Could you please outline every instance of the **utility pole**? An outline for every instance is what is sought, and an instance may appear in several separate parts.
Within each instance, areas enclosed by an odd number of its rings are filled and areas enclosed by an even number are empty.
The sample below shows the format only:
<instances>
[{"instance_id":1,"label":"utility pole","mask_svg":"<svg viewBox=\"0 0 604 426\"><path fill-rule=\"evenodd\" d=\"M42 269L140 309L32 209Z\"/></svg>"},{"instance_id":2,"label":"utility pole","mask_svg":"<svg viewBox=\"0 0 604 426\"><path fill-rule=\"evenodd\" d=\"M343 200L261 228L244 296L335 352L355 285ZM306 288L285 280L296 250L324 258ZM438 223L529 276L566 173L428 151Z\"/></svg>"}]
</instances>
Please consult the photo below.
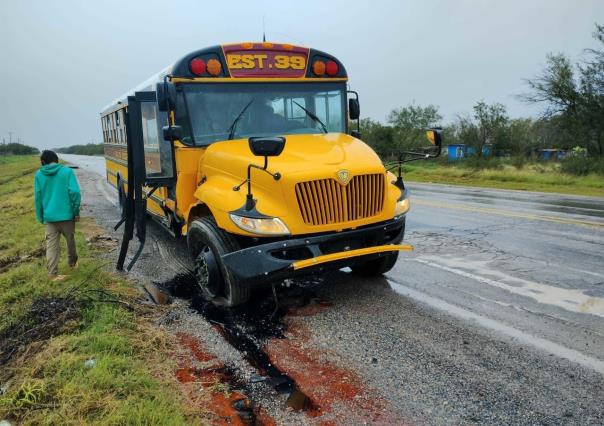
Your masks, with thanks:
<instances>
[{"instance_id":1,"label":"utility pole","mask_svg":"<svg viewBox=\"0 0 604 426\"><path fill-rule=\"evenodd\" d=\"M13 132L10 131L8 132L9 136L9 144L12 143L12 136Z\"/></svg>"}]
</instances>

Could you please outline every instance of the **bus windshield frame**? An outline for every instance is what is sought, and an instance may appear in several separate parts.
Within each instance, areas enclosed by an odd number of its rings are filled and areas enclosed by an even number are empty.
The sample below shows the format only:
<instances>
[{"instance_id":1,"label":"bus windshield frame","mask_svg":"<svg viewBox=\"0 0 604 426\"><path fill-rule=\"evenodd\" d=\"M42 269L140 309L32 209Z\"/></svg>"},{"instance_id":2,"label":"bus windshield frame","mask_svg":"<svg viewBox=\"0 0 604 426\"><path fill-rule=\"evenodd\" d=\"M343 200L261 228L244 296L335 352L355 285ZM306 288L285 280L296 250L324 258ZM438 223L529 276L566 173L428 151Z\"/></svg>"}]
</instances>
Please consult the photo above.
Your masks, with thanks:
<instances>
[{"instance_id":1,"label":"bus windshield frame","mask_svg":"<svg viewBox=\"0 0 604 426\"><path fill-rule=\"evenodd\" d=\"M264 82L245 83L185 83L177 85L177 102L175 114L176 124L183 127L183 135L181 142L189 146L207 146L215 142L259 136L281 136L295 134L320 134L326 132L347 132L346 82L280 82L270 83Z\"/></svg>"}]
</instances>

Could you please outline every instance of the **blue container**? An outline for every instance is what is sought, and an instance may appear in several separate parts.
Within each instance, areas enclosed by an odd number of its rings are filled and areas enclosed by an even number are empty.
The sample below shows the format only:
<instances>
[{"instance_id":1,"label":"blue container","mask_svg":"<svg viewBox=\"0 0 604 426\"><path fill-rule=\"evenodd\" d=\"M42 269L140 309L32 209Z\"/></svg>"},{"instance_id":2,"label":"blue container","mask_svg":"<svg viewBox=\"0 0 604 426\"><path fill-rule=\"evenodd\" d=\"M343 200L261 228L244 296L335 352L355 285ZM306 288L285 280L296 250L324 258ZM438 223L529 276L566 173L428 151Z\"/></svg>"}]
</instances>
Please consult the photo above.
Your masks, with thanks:
<instances>
[{"instance_id":1,"label":"blue container","mask_svg":"<svg viewBox=\"0 0 604 426\"><path fill-rule=\"evenodd\" d=\"M465 157L466 155L466 148L464 144L457 144L453 145L449 145L448 148L448 160L450 161L454 161Z\"/></svg>"}]
</instances>

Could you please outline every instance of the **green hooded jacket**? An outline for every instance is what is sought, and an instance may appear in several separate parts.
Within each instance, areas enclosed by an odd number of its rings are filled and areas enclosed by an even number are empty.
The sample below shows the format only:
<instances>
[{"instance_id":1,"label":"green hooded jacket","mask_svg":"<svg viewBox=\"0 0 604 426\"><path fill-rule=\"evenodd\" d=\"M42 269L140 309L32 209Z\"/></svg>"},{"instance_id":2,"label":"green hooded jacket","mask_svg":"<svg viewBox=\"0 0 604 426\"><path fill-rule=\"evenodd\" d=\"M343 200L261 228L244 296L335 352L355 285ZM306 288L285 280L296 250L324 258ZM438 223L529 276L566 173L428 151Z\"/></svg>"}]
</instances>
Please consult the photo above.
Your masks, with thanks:
<instances>
[{"instance_id":1,"label":"green hooded jacket","mask_svg":"<svg viewBox=\"0 0 604 426\"><path fill-rule=\"evenodd\" d=\"M36 172L34 182L35 207L37 220L41 223L57 222L62 221L71 220L80 215L80 203L81 197L80 190L77 179L73 171L69 168L57 163L52 163L43 166Z\"/></svg>"}]
</instances>

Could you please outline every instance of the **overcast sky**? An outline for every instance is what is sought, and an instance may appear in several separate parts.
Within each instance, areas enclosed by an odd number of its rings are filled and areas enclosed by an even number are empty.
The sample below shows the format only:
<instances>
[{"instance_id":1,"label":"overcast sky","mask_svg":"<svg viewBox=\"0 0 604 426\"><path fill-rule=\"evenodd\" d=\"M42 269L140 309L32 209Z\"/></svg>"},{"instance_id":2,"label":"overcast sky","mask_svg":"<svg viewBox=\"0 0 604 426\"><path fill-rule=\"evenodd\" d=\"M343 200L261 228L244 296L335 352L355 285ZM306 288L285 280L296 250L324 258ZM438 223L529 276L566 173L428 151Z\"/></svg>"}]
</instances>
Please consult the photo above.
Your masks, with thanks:
<instances>
[{"instance_id":1,"label":"overcast sky","mask_svg":"<svg viewBox=\"0 0 604 426\"><path fill-rule=\"evenodd\" d=\"M502 0L328 1L234 1L222 2L166 0L162 1L54 1L0 0L0 138L7 138L10 131L26 143L42 148L101 141L99 112L107 103L190 51L217 44L261 40L263 15L265 15L267 40L304 45L331 53L344 63L349 74L351 88L360 92L362 116L384 121L390 109L412 103L438 105L447 123L460 113L469 112L476 100L504 103L512 117L536 115L538 111L519 102L514 96L526 90L522 79L534 76L542 66L547 52L563 52L578 60L584 48L595 45L591 36L596 21L604 24L604 0Z\"/></svg>"}]
</instances>

